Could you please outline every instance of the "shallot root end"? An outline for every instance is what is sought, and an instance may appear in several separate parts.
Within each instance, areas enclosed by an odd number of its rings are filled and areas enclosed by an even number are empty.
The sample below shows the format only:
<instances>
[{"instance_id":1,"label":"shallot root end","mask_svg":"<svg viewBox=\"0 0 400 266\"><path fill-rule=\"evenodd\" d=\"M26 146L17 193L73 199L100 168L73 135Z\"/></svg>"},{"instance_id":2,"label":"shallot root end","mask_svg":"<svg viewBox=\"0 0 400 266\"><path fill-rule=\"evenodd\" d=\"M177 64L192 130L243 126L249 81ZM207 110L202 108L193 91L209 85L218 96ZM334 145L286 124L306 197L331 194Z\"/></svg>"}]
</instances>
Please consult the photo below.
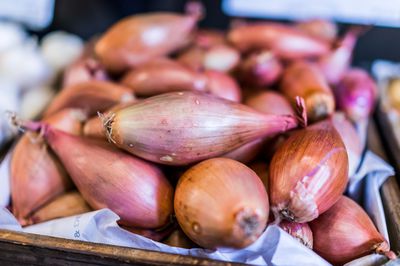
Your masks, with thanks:
<instances>
[{"instance_id":1,"label":"shallot root end","mask_svg":"<svg viewBox=\"0 0 400 266\"><path fill-rule=\"evenodd\" d=\"M99 112L97 112L98 115L101 120L102 123L105 130L106 136L109 142L116 143L114 139L113 141L112 134L112 124L114 120L115 116L115 113L110 113L106 115L103 114Z\"/></svg>"},{"instance_id":2,"label":"shallot root end","mask_svg":"<svg viewBox=\"0 0 400 266\"><path fill-rule=\"evenodd\" d=\"M16 127L19 131L23 132L27 131L38 132L40 132L42 136L44 134L43 129L44 131L44 124L40 122L30 121L25 121L19 118L17 114L14 112L10 111L6 111L7 116L8 115L10 123L11 126Z\"/></svg>"},{"instance_id":3,"label":"shallot root end","mask_svg":"<svg viewBox=\"0 0 400 266\"><path fill-rule=\"evenodd\" d=\"M236 219L241 230L245 237L256 237L257 235L260 224L260 220L259 217L254 211L246 209L241 209L236 215Z\"/></svg>"}]
</instances>

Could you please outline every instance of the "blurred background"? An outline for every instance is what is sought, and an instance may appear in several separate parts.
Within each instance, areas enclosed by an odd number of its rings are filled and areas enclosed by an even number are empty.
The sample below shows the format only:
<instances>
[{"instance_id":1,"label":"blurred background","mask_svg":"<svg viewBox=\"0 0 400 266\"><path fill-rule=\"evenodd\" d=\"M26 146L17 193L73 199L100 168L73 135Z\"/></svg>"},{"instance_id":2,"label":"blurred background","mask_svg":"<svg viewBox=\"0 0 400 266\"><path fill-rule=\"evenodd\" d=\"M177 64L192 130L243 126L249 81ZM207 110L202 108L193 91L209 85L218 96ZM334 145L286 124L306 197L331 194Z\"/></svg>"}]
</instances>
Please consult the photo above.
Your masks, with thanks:
<instances>
[{"instance_id":1,"label":"blurred background","mask_svg":"<svg viewBox=\"0 0 400 266\"><path fill-rule=\"evenodd\" d=\"M294 5L292 0L283 1L269 0L246 0L242 1L230 0L226 1L220 0L203 0L202 2L207 10L205 18L199 23L201 27L225 29L229 26L231 20L235 17L234 13L254 19L263 18L271 18L281 20L299 17L300 7L310 12L301 14L302 18L313 17L313 13L326 17L340 19L340 25L343 30L351 22L358 24L372 23L376 25L370 28L368 32L360 37L354 53L354 63L368 62L378 58L383 59L400 60L400 53L398 46L400 39L400 6L397 1L361 1L357 0L341 1L300 1L301 5ZM186 1L178 0L115 0L111 1L105 0L54 0L54 16L49 26L36 32L41 36L48 32L55 30L64 30L76 34L85 39L104 31L111 25L123 17L138 13L154 11L183 11ZM325 8L331 4L336 5L331 8ZM228 15L229 9L232 15Z\"/></svg>"}]
</instances>

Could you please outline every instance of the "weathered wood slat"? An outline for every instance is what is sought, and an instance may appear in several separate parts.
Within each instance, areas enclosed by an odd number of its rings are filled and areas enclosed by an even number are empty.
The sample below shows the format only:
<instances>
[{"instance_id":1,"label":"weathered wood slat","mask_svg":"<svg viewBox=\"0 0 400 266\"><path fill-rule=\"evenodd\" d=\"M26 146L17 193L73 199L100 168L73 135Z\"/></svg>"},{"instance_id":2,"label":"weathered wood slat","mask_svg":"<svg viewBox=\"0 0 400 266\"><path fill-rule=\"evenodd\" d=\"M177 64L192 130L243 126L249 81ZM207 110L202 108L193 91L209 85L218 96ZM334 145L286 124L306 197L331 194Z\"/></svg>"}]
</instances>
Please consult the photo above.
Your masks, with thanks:
<instances>
[{"instance_id":1,"label":"weathered wood slat","mask_svg":"<svg viewBox=\"0 0 400 266\"><path fill-rule=\"evenodd\" d=\"M38 235L4 230L0 230L0 266L7 261L7 265L20 265L24 264L35 265L206 265L210 266L225 265L241 265L206 259L158 252L108 245L85 242Z\"/></svg>"}]
</instances>

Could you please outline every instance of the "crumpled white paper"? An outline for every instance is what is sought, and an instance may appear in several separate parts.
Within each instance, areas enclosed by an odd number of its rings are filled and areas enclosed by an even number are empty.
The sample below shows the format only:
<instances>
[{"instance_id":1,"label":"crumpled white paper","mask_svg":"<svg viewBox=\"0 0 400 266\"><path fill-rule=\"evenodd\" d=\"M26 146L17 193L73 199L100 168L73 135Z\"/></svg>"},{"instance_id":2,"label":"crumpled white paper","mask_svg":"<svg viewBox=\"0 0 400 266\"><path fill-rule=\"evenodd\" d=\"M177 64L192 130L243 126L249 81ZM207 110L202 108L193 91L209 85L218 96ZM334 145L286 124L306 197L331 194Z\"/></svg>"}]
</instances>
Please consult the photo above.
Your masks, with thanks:
<instances>
[{"instance_id":1,"label":"crumpled white paper","mask_svg":"<svg viewBox=\"0 0 400 266\"><path fill-rule=\"evenodd\" d=\"M83 214L54 220L22 228L14 217L5 207L9 202L10 193L9 182L9 154L0 166L0 229L6 229L64 238L136 248L185 255L197 256L226 261L231 261L256 265L289 266L296 262L296 265L324 266L331 265L311 250L301 244L276 225L270 225L256 242L241 250L222 248L215 251L200 248L186 249L169 246L129 232L119 227L117 223L120 217L110 210L104 209ZM392 167L370 151L367 151L356 174L350 178L347 194L361 204L370 216L383 236L389 241L385 217L380 196L379 189L383 182L390 176L394 174ZM380 265L384 258L379 255L370 255L346 264L347 266L360 265L372 266ZM365 130L359 130L364 135Z\"/></svg>"}]
</instances>

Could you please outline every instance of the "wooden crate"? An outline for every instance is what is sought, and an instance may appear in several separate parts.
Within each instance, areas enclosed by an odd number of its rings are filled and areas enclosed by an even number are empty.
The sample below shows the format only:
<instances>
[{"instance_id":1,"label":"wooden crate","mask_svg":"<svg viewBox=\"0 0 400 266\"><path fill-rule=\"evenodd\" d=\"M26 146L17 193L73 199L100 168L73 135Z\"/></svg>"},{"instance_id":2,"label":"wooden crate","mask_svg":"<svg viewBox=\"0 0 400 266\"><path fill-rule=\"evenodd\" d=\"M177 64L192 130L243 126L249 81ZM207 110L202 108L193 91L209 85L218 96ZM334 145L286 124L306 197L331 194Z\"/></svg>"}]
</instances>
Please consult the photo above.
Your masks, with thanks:
<instances>
[{"instance_id":1,"label":"wooden crate","mask_svg":"<svg viewBox=\"0 0 400 266\"><path fill-rule=\"evenodd\" d=\"M0 230L0 265L239 265L241 264L229 263L207 259L149 251L131 248L85 242L17 232L4 230ZM395 177L390 177L383 185L381 189L381 193L386 216L392 249L396 251L400 251L400 191ZM386 154L382 146L378 131L374 121L371 121L368 131L368 148L383 158L387 158Z\"/></svg>"}]
</instances>

